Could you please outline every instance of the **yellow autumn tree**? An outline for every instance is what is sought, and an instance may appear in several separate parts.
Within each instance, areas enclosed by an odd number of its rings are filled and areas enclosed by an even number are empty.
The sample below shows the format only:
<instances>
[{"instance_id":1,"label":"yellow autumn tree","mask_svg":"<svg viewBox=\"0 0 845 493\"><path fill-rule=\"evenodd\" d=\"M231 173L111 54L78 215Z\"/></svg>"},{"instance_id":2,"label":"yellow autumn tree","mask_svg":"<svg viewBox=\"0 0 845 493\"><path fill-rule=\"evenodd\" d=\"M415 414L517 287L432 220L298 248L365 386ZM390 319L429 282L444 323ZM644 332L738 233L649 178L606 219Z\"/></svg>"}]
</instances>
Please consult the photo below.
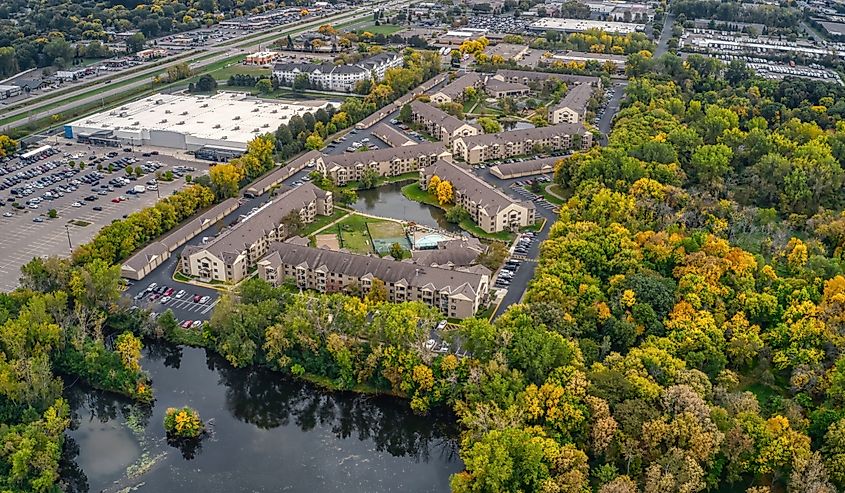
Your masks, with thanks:
<instances>
[{"instance_id":1,"label":"yellow autumn tree","mask_svg":"<svg viewBox=\"0 0 845 493\"><path fill-rule=\"evenodd\" d=\"M454 201L454 191L451 183L447 180L442 180L438 185L436 191L436 196L438 201L441 205L445 205Z\"/></svg>"},{"instance_id":2,"label":"yellow autumn tree","mask_svg":"<svg viewBox=\"0 0 845 493\"><path fill-rule=\"evenodd\" d=\"M437 175L433 175L429 181L427 190L430 194L435 195L437 191L437 189L441 181L439 177Z\"/></svg>"}]
</instances>

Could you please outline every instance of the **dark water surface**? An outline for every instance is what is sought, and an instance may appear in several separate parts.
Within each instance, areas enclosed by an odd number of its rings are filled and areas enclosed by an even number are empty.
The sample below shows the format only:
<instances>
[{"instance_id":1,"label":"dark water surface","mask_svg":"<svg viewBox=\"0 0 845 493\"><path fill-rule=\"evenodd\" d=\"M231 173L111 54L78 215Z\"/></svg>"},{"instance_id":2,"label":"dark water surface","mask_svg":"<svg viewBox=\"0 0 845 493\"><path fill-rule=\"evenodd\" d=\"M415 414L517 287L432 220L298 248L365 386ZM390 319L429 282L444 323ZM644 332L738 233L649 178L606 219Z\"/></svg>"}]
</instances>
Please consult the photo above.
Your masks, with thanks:
<instances>
[{"instance_id":1,"label":"dark water surface","mask_svg":"<svg viewBox=\"0 0 845 493\"><path fill-rule=\"evenodd\" d=\"M218 356L201 349L164 347L147 348L142 364L152 375L156 401L152 409L136 407L126 400L74 384L66 392L74 413L74 429L68 432L70 455L78 451L74 462L66 466L62 477L69 491L121 491L130 486L148 492L351 492L447 492L449 476L463 468L457 454L457 432L453 417L444 415L414 416L405 400L326 392L310 384L294 381L267 370L235 370ZM162 422L166 408L185 405L196 408L211 430L198 449L180 449L166 443Z\"/></svg>"},{"instance_id":2,"label":"dark water surface","mask_svg":"<svg viewBox=\"0 0 845 493\"><path fill-rule=\"evenodd\" d=\"M407 199L402 193L400 189L414 181L386 184L376 188L357 191L358 199L352 207L356 210L373 215L409 221L428 226L456 232L462 231L457 225L450 223L446 220L444 211L438 208Z\"/></svg>"}]
</instances>

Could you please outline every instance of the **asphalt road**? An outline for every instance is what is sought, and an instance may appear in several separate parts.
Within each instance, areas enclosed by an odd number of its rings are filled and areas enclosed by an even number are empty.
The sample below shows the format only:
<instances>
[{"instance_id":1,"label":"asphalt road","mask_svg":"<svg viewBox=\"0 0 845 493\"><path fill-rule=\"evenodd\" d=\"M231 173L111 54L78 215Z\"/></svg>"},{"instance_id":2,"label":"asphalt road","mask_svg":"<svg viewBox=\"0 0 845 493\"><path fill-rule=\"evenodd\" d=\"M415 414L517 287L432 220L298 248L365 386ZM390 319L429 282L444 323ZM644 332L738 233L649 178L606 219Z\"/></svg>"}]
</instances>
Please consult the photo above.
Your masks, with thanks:
<instances>
[{"instance_id":1,"label":"asphalt road","mask_svg":"<svg viewBox=\"0 0 845 493\"><path fill-rule=\"evenodd\" d=\"M620 107L621 101L628 83L627 81L613 81L611 88L613 92L609 100L606 108L601 116L597 126L605 137L605 141L601 144L606 146L606 137L609 133L612 127L614 117L618 112Z\"/></svg>"},{"instance_id":2,"label":"asphalt road","mask_svg":"<svg viewBox=\"0 0 845 493\"><path fill-rule=\"evenodd\" d=\"M668 41L671 37L672 33L672 28L674 24L674 15L667 12L664 22L663 28L660 35L654 55L655 58L660 56L668 51Z\"/></svg>"}]
</instances>

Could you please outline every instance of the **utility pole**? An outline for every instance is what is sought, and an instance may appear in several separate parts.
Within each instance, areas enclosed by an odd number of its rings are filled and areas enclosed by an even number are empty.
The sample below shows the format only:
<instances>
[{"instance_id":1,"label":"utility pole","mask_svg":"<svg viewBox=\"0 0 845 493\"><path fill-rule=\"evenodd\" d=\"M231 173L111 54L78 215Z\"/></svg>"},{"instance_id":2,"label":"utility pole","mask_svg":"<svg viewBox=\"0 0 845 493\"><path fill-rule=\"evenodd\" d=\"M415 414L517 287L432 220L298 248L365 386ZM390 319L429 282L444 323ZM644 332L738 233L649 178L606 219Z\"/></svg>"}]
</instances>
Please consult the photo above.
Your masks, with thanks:
<instances>
[{"instance_id":1,"label":"utility pole","mask_svg":"<svg viewBox=\"0 0 845 493\"><path fill-rule=\"evenodd\" d=\"M72 255L73 249L71 239L69 231L69 227L66 223L65 227L67 235L68 243L70 252Z\"/></svg>"}]
</instances>

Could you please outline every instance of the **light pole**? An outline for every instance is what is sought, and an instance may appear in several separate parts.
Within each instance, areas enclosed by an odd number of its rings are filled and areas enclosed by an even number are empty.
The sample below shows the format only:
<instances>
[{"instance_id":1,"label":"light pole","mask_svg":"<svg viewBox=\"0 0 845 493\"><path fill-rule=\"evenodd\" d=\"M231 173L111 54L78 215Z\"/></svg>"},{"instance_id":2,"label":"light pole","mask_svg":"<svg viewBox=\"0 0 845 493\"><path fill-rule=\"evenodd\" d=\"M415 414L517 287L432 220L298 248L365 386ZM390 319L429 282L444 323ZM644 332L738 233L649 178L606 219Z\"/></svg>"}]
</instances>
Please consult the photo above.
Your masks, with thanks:
<instances>
[{"instance_id":1,"label":"light pole","mask_svg":"<svg viewBox=\"0 0 845 493\"><path fill-rule=\"evenodd\" d=\"M70 235L69 231L69 227L66 223L65 227L67 235L68 243L71 254L72 254L73 249Z\"/></svg>"}]
</instances>

